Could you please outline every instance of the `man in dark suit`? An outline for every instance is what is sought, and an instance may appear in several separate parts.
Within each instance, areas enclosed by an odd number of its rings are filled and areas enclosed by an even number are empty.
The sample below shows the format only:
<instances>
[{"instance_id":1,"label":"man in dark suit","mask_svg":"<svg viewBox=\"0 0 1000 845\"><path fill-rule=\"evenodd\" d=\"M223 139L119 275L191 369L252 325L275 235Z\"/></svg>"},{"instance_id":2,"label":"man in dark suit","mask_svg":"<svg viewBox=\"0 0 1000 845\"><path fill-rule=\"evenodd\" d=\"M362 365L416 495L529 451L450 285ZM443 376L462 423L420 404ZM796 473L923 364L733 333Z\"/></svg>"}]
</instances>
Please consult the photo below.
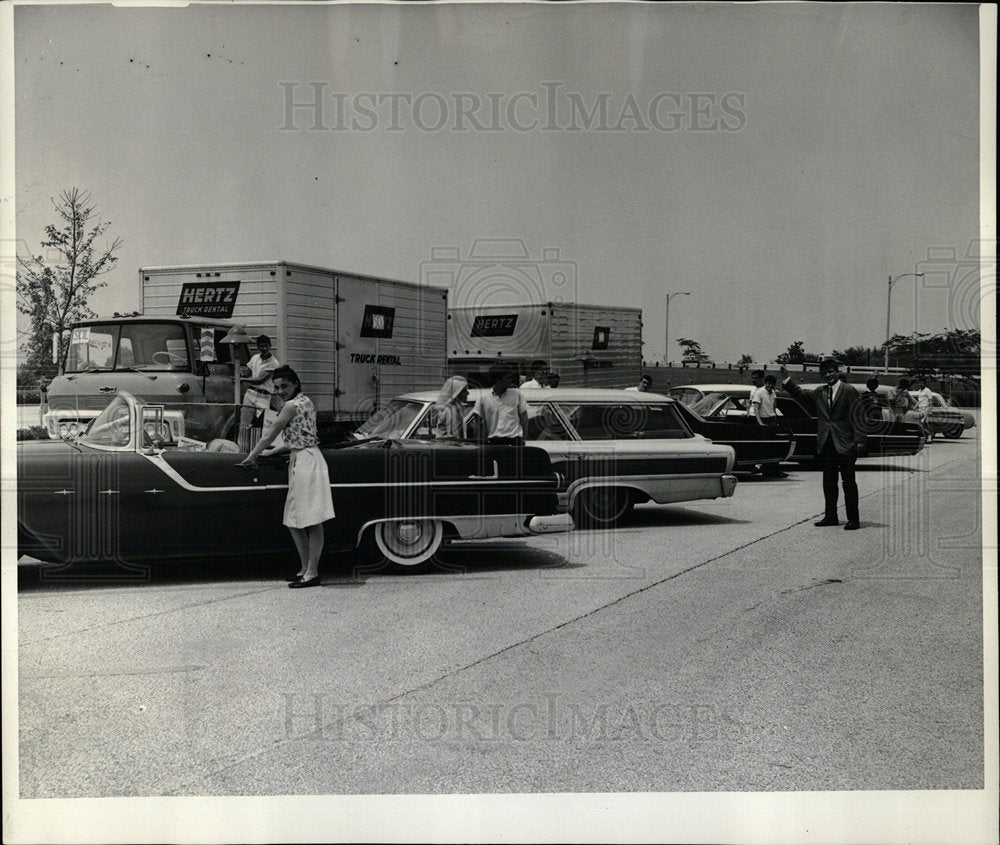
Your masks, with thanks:
<instances>
[{"instance_id":1,"label":"man in dark suit","mask_svg":"<svg viewBox=\"0 0 1000 845\"><path fill-rule=\"evenodd\" d=\"M824 385L811 391L803 391L788 375L786 368L782 365L780 369L784 389L798 399L809 394L816 408L817 424L816 454L822 465L825 517L814 525L818 527L838 525L838 475L843 485L847 522L844 530L857 530L860 526L858 489L855 477L856 458L866 452L863 412L858 391L851 385L840 380L837 363L831 359L825 359L820 366L820 372Z\"/></svg>"}]
</instances>

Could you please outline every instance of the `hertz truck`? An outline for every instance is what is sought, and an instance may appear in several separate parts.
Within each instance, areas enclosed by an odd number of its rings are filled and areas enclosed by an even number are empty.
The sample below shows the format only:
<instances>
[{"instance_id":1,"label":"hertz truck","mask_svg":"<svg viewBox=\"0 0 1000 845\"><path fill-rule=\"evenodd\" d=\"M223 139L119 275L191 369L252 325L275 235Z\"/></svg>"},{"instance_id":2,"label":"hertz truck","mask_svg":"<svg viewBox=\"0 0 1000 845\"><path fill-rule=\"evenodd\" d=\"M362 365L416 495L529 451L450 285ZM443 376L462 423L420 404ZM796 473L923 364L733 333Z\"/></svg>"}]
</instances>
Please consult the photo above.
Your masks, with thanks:
<instances>
[{"instance_id":1,"label":"hertz truck","mask_svg":"<svg viewBox=\"0 0 1000 845\"><path fill-rule=\"evenodd\" d=\"M277 361L294 367L317 410L321 425L354 426L399 393L439 387L445 376L447 293L445 289L281 261L140 268L141 314L84 321L72 327L64 372L49 385L46 423L51 437L72 435L101 411L119 389L155 403L235 402L234 360L245 365L258 334L269 335ZM248 337L240 343L224 342L233 326L243 326Z\"/></svg>"},{"instance_id":2,"label":"hertz truck","mask_svg":"<svg viewBox=\"0 0 1000 845\"><path fill-rule=\"evenodd\" d=\"M448 370L484 385L489 385L488 372L490 365L499 361L515 365L520 374L530 376L531 361L538 359L546 361L551 372L559 374L559 387L595 387L622 388L637 385L642 367L642 311L636 308L548 302L538 304L507 306L500 305L453 307L448 310Z\"/></svg>"}]
</instances>

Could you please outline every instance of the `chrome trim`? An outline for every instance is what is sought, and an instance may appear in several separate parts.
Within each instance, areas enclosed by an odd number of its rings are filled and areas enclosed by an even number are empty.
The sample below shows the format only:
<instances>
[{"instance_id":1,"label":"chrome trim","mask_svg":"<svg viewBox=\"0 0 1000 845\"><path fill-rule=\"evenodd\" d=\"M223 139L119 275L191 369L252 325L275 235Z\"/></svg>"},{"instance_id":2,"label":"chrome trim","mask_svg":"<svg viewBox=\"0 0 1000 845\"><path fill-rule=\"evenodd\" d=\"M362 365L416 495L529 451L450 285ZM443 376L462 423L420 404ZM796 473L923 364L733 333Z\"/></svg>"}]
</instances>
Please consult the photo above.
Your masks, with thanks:
<instances>
[{"instance_id":1,"label":"chrome trim","mask_svg":"<svg viewBox=\"0 0 1000 845\"><path fill-rule=\"evenodd\" d=\"M469 475L468 479L485 480L490 480L499 479L499 468L497 460L492 460L493 467L493 471L492 475Z\"/></svg>"},{"instance_id":2,"label":"chrome trim","mask_svg":"<svg viewBox=\"0 0 1000 845\"><path fill-rule=\"evenodd\" d=\"M568 513L543 516L536 516L531 518L528 524L529 531L538 534L559 533L573 530L575 526L573 519Z\"/></svg>"}]
</instances>

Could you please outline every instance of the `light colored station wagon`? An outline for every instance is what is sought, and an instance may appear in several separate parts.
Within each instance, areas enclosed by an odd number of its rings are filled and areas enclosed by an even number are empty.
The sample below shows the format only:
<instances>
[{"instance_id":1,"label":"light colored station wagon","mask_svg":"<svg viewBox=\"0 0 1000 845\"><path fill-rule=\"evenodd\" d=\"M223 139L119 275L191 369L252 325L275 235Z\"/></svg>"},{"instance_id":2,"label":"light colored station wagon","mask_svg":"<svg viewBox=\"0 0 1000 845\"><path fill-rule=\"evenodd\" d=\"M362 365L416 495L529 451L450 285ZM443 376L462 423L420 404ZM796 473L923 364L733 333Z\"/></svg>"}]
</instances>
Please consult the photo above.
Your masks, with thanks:
<instances>
[{"instance_id":1,"label":"light colored station wagon","mask_svg":"<svg viewBox=\"0 0 1000 845\"><path fill-rule=\"evenodd\" d=\"M559 492L560 510L572 513L578 526L612 526L628 515L635 504L651 501L664 504L732 496L736 486L734 450L729 446L717 444L693 432L673 400L660 395L613 389L554 388L521 391L530 409L526 445L540 447L549 453L553 468L562 478ZM437 393L420 392L397 396L353 433L357 439L376 438L434 440L432 413ZM481 391L471 390L464 416L467 436L473 404Z\"/></svg>"}]
</instances>

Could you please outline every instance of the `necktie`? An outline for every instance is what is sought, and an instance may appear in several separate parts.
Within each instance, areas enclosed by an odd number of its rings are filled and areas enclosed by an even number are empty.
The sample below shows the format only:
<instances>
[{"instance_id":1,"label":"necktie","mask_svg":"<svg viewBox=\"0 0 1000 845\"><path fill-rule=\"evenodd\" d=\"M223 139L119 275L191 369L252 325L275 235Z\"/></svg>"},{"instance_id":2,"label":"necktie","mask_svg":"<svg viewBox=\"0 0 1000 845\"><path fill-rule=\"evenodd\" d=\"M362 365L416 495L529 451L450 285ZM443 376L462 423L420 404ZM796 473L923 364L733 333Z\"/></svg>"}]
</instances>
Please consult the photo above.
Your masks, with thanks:
<instances>
[{"instance_id":1,"label":"necktie","mask_svg":"<svg viewBox=\"0 0 1000 845\"><path fill-rule=\"evenodd\" d=\"M828 405L832 408L833 400L833 392L834 388L833 385L828 385Z\"/></svg>"}]
</instances>

